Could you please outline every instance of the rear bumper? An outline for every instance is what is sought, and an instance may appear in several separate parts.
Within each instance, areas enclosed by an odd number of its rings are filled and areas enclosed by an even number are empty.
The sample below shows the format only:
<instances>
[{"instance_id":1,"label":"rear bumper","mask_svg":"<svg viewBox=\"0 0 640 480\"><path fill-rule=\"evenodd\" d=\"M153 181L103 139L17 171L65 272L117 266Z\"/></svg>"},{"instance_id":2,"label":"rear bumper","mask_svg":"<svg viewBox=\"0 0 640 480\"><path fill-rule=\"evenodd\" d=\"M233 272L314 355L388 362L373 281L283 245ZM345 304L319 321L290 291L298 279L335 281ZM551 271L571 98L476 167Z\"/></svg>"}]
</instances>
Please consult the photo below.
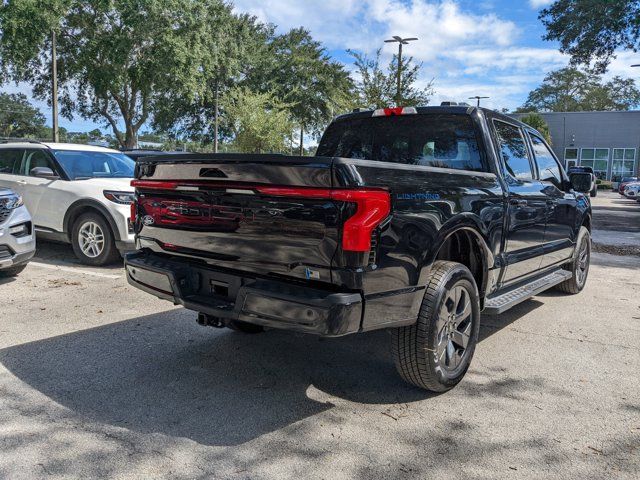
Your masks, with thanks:
<instances>
[{"instance_id":1,"label":"rear bumper","mask_svg":"<svg viewBox=\"0 0 640 480\"><path fill-rule=\"evenodd\" d=\"M253 278L217 270L203 265L168 259L159 255L137 252L125 256L125 268L128 282L141 290L189 309L219 318L226 322L237 320L268 327L329 336L339 336L360 331L363 308L362 296L358 293L327 291L269 279Z\"/></svg>"}]
</instances>

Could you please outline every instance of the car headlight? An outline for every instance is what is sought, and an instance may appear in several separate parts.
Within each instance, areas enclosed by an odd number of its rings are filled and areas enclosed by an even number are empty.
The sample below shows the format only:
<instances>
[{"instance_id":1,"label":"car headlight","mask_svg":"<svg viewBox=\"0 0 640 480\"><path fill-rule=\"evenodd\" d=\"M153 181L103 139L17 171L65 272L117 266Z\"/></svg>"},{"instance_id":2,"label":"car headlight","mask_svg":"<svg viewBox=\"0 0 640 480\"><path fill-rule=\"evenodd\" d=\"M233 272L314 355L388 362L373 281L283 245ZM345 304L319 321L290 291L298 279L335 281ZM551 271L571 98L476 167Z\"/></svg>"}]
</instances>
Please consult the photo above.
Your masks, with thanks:
<instances>
[{"instance_id":1,"label":"car headlight","mask_svg":"<svg viewBox=\"0 0 640 480\"><path fill-rule=\"evenodd\" d=\"M115 203L125 205L129 205L133 203L135 199L135 192L109 191L106 190L102 192L106 198L111 201Z\"/></svg>"},{"instance_id":2,"label":"car headlight","mask_svg":"<svg viewBox=\"0 0 640 480\"><path fill-rule=\"evenodd\" d=\"M9 195L0 197L0 206L10 210L18 208L24 205L23 200L21 196L16 194L11 194Z\"/></svg>"}]
</instances>

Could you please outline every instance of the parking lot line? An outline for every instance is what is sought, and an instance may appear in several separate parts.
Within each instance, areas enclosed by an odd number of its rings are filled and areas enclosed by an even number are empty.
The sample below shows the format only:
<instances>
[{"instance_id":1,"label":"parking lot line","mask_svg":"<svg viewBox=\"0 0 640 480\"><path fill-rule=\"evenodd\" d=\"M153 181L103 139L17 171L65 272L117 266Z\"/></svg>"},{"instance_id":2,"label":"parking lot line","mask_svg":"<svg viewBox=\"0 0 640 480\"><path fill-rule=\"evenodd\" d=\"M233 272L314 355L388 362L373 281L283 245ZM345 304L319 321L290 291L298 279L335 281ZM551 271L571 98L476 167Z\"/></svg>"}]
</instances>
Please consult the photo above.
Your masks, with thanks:
<instances>
[{"instance_id":1,"label":"parking lot line","mask_svg":"<svg viewBox=\"0 0 640 480\"><path fill-rule=\"evenodd\" d=\"M121 275L110 274L106 273L90 271L86 270L82 268L70 267L55 265L51 265L43 263L31 261L28 265L47 269L63 271L74 273L78 273L86 275L112 279L118 279L122 277Z\"/></svg>"}]
</instances>

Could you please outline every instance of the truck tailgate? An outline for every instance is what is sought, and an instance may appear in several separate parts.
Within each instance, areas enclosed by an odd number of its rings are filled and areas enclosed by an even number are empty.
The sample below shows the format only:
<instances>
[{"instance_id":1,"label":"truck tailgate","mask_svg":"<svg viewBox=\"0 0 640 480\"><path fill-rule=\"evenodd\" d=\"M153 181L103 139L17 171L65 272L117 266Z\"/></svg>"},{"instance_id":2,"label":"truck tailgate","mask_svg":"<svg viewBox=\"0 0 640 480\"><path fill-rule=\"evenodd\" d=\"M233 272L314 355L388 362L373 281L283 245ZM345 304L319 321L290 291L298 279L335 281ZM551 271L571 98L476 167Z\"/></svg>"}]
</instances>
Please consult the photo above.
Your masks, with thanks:
<instances>
[{"instance_id":1,"label":"truck tailgate","mask_svg":"<svg viewBox=\"0 0 640 480\"><path fill-rule=\"evenodd\" d=\"M275 155L193 155L179 157L158 157L138 162L134 184L138 196L135 227L140 248L198 259L219 267L265 275L280 275L331 283L331 263L338 246L343 210L350 205L335 200L325 194L332 186L332 159L291 157Z\"/></svg>"}]
</instances>

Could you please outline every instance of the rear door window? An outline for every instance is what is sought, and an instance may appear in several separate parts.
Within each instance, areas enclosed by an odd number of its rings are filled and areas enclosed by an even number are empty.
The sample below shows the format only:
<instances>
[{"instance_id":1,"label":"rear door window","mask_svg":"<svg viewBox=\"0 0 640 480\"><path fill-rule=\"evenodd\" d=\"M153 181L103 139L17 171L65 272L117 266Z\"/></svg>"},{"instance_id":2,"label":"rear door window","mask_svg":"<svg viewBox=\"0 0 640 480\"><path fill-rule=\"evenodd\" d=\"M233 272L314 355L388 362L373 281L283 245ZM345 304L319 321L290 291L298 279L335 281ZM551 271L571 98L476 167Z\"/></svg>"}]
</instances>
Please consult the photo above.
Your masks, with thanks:
<instances>
[{"instance_id":1,"label":"rear door window","mask_svg":"<svg viewBox=\"0 0 640 480\"><path fill-rule=\"evenodd\" d=\"M514 179L522 181L529 181L533 179L533 174L532 167L523 134L520 128L502 121L494 120L494 125L497 137L499 142L501 155L505 165L506 173Z\"/></svg>"},{"instance_id":2,"label":"rear door window","mask_svg":"<svg viewBox=\"0 0 640 480\"><path fill-rule=\"evenodd\" d=\"M359 118L348 119L331 124L320 142L317 152L317 156L330 156L378 161L461 170L480 171L488 171L485 158L480 148L476 128L470 116L463 114L418 114L399 116Z\"/></svg>"},{"instance_id":3,"label":"rear door window","mask_svg":"<svg viewBox=\"0 0 640 480\"><path fill-rule=\"evenodd\" d=\"M17 174L20 168L22 160L24 153L24 149L0 149L0 174Z\"/></svg>"}]
</instances>

